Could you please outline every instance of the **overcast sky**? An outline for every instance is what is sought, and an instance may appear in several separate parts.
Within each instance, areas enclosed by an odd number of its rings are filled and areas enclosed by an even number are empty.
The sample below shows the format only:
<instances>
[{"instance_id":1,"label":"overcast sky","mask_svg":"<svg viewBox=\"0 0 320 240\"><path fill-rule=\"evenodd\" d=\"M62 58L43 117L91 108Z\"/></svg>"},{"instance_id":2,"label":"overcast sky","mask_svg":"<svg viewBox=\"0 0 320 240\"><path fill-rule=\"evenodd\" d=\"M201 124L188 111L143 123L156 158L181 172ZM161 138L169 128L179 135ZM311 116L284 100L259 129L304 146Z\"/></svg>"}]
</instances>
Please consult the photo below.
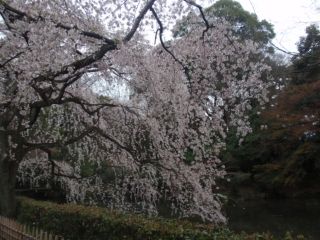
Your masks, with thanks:
<instances>
[{"instance_id":1,"label":"overcast sky","mask_svg":"<svg viewBox=\"0 0 320 240\"><path fill-rule=\"evenodd\" d=\"M241 3L241 4L244 9L250 12L255 12L260 20L264 19L273 24L276 34L276 39L272 42L277 46L283 49L293 52L297 51L295 43L299 41L299 37L305 35L305 28L312 23L320 23L320 10L316 9L320 7L320 0L236 0Z\"/></svg>"}]
</instances>

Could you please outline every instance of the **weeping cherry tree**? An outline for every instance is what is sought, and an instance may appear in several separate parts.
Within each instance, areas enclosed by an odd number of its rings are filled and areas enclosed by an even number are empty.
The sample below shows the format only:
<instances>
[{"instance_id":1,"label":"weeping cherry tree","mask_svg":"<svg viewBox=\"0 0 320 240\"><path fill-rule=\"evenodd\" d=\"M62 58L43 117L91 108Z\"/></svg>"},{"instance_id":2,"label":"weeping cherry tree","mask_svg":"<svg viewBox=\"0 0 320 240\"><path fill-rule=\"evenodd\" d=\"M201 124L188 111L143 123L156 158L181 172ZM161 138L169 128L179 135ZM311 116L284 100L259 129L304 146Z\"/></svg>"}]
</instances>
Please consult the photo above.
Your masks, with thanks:
<instances>
[{"instance_id":1,"label":"weeping cherry tree","mask_svg":"<svg viewBox=\"0 0 320 240\"><path fill-rule=\"evenodd\" d=\"M66 190L68 201L83 202L86 193L106 199L109 206L121 209L133 209L153 214L157 214L156 205L161 198L169 201L173 210L179 212L181 217L199 215L205 220L217 222L227 222L221 211L222 196L216 193L216 180L225 176L224 166L217 157L227 130L223 112L231 112L228 125L238 126L238 135L245 136L251 129L243 115L254 97L262 104L266 101L267 85L259 79L270 70L263 62L253 62L249 56L258 52L256 45L249 41L241 42L230 33L230 27L227 22L220 20L207 20L200 4L190 0L178 1L154 0L130 1L98 0L85 1L53 0L0 0L1 23L0 58L0 190L2 214L12 218L16 213L15 186L18 176L24 181L46 180L49 186L57 183ZM199 24L191 29L186 35L173 41L166 41L164 32L178 19L191 11L198 13L192 15ZM98 95L117 86L125 86L130 90L130 97L120 99ZM115 180L105 184L98 173L105 166L114 170ZM90 175L82 176L82 164L93 164L97 170ZM145 38L154 29L158 45L152 47ZM56 159L57 152L62 153Z\"/></svg>"}]
</instances>

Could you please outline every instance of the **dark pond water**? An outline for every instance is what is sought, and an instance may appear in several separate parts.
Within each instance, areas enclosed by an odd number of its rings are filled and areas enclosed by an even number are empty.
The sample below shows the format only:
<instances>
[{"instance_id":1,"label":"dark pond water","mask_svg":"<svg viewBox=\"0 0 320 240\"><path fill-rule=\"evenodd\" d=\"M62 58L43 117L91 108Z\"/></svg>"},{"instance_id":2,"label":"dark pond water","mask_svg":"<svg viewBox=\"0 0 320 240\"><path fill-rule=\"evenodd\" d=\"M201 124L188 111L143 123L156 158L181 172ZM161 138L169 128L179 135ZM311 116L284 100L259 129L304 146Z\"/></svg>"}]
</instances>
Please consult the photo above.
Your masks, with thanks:
<instances>
[{"instance_id":1,"label":"dark pond water","mask_svg":"<svg viewBox=\"0 0 320 240\"><path fill-rule=\"evenodd\" d=\"M320 199L272 199L270 200L255 200L229 203L224 205L224 208L228 221L227 227L236 233L240 233L244 231L251 234L258 232L260 233L269 231L274 237L283 238L288 230L293 238L299 235L303 235L305 238L315 240L320 240ZM165 217L170 218L175 217L170 214L170 210L164 204L160 204L159 209L159 215ZM201 221L201 218L190 218L191 221Z\"/></svg>"},{"instance_id":2,"label":"dark pond water","mask_svg":"<svg viewBox=\"0 0 320 240\"><path fill-rule=\"evenodd\" d=\"M278 237L284 237L286 232L288 231L295 237L300 234L307 238L312 236L314 240L320 240L320 199L281 199L277 200L257 200L247 201L231 204L227 204L225 207L226 214L229 220L227 227L237 233L244 231L248 233L261 232L265 232L269 230L272 235Z\"/></svg>"}]
</instances>

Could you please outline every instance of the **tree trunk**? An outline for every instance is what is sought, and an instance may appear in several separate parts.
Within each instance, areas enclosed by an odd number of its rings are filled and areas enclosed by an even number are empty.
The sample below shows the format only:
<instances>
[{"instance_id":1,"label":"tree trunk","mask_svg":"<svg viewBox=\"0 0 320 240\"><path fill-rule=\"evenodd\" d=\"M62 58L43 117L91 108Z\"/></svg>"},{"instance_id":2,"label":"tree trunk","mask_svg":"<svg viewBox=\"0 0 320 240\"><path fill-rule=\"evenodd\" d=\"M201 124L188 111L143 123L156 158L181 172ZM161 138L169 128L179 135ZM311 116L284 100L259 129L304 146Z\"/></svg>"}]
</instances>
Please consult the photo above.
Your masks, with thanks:
<instances>
[{"instance_id":1,"label":"tree trunk","mask_svg":"<svg viewBox=\"0 0 320 240\"><path fill-rule=\"evenodd\" d=\"M9 149L8 144L7 135L6 131L0 130L0 187L1 209L1 215L10 218L14 218L16 215L16 205L15 188L16 176L19 164L19 160L11 160L9 156Z\"/></svg>"},{"instance_id":2,"label":"tree trunk","mask_svg":"<svg viewBox=\"0 0 320 240\"><path fill-rule=\"evenodd\" d=\"M9 218L15 218L16 216L16 203L15 188L16 176L18 167L18 163L15 161L6 159L6 160L0 162L0 187L1 209L1 215L2 215Z\"/></svg>"}]
</instances>

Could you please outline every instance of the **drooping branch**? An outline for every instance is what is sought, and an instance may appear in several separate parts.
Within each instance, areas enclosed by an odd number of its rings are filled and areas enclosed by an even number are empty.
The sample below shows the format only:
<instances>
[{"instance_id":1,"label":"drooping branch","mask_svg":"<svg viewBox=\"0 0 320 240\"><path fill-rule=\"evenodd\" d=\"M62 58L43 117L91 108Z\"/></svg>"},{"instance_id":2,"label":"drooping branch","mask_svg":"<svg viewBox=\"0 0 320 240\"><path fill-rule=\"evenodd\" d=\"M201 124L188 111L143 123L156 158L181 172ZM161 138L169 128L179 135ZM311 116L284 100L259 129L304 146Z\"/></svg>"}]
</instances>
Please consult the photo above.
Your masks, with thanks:
<instances>
[{"instance_id":1,"label":"drooping branch","mask_svg":"<svg viewBox=\"0 0 320 240\"><path fill-rule=\"evenodd\" d=\"M0 68L2 68L7 64L13 60L18 58L20 55L24 53L25 52L20 52L18 53L14 56L5 61L3 64L0 64Z\"/></svg>"},{"instance_id":2,"label":"drooping branch","mask_svg":"<svg viewBox=\"0 0 320 240\"><path fill-rule=\"evenodd\" d=\"M60 171L61 167L52 159L52 152L49 148L41 147L43 148L39 148L46 153L47 153L47 158L51 165L50 173L51 183L51 188L55 189L55 185L54 176L59 177L65 177L71 179L75 179L79 180L96 176L96 174L92 174L91 176L82 177L80 176L76 176L73 172L73 175L69 175L61 173ZM54 170L57 169L57 171Z\"/></svg>"},{"instance_id":3,"label":"drooping branch","mask_svg":"<svg viewBox=\"0 0 320 240\"><path fill-rule=\"evenodd\" d=\"M46 153L47 153L47 158L51 165L51 177L50 181L51 183L51 187L54 188L54 181L53 177L55 165L54 160L53 162L52 157L51 150L47 148L43 147L41 148L40 149Z\"/></svg>"},{"instance_id":4,"label":"drooping branch","mask_svg":"<svg viewBox=\"0 0 320 240\"><path fill-rule=\"evenodd\" d=\"M190 0L192 1L188 0L183 0L187 3L191 5L197 7L200 12L202 18L205 23L206 27L206 28L207 29L203 30L202 37L204 40L204 35L210 28L210 26L208 20L206 18L201 6L197 4L194 1Z\"/></svg>"},{"instance_id":5,"label":"drooping branch","mask_svg":"<svg viewBox=\"0 0 320 240\"><path fill-rule=\"evenodd\" d=\"M92 132L96 130L94 127L89 127L83 131L78 135L74 137L72 137L65 141L48 142L34 143L28 142L24 137L23 142L23 143L26 147L27 146L26 152L29 152L36 149L46 148L50 148L61 147L69 145L74 143L82 139Z\"/></svg>"},{"instance_id":6,"label":"drooping branch","mask_svg":"<svg viewBox=\"0 0 320 240\"><path fill-rule=\"evenodd\" d=\"M140 167L146 164L151 164L159 167L160 168L165 170L174 172L177 176L178 174L178 173L175 169L171 168L168 167L160 163L160 158L149 159L149 158L141 160L136 157L137 153L130 145L129 147L125 146L114 138L109 135L102 132L103 131L97 128L97 133L104 138L112 142L117 146L122 149L126 151L132 158L133 161ZM105 150L106 151L110 150L106 148L103 145L99 144L99 141L95 135L90 134L88 136L96 140L96 142L98 142L100 148Z\"/></svg>"},{"instance_id":7,"label":"drooping branch","mask_svg":"<svg viewBox=\"0 0 320 240\"><path fill-rule=\"evenodd\" d=\"M188 67L183 64L168 48L164 43L163 38L162 39L164 29L162 23L159 18L155 10L151 7L150 9L152 12L159 26L159 30L160 30L159 36L161 44L161 45L166 52L170 54L173 59L181 65L187 78L190 83L191 80L191 76L190 76Z\"/></svg>"},{"instance_id":8,"label":"drooping branch","mask_svg":"<svg viewBox=\"0 0 320 240\"><path fill-rule=\"evenodd\" d=\"M95 113L99 112L102 108L107 107L120 107L119 105L108 103L95 104L91 104L86 101L83 99L73 96L72 98L72 96L62 100L61 103L61 104L66 103L75 103L80 105L81 107L87 114L92 115ZM90 110L86 107L97 107L93 110Z\"/></svg>"},{"instance_id":9,"label":"drooping branch","mask_svg":"<svg viewBox=\"0 0 320 240\"><path fill-rule=\"evenodd\" d=\"M120 148L124 150L129 153L132 153L132 148L124 146L123 144L118 141L113 137L105 133L100 129L97 127L92 127L92 129L96 131L99 135L106 139L115 144Z\"/></svg>"}]
</instances>

